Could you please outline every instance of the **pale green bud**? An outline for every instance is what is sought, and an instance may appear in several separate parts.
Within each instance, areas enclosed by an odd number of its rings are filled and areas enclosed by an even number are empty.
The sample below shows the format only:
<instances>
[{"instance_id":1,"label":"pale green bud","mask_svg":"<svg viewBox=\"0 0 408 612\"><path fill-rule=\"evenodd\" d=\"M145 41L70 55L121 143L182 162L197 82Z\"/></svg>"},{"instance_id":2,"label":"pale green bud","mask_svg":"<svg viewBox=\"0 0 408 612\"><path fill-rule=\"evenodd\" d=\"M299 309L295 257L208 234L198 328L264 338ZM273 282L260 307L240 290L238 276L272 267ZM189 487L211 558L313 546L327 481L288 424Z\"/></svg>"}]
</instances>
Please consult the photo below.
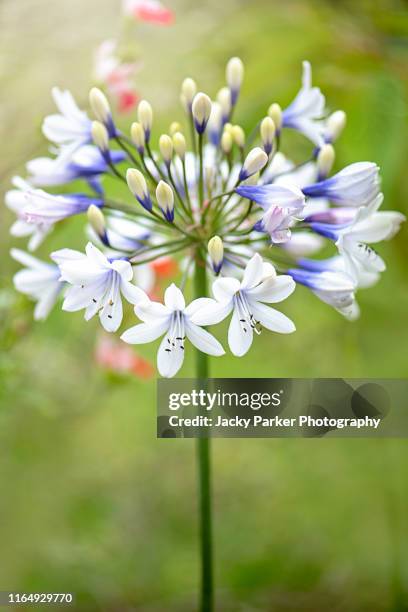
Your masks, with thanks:
<instances>
[{"instance_id":1,"label":"pale green bud","mask_svg":"<svg viewBox=\"0 0 408 612\"><path fill-rule=\"evenodd\" d=\"M98 121L93 121L91 128L92 139L95 144L100 150L104 152L108 151L109 147L109 137L108 132L104 124Z\"/></svg>"},{"instance_id":2,"label":"pale green bud","mask_svg":"<svg viewBox=\"0 0 408 612\"><path fill-rule=\"evenodd\" d=\"M111 115L111 111L109 103L105 95L99 88L93 87L90 91L89 96L89 100L91 108L97 120L103 123L103 124L107 124L110 119Z\"/></svg>"},{"instance_id":3,"label":"pale green bud","mask_svg":"<svg viewBox=\"0 0 408 612\"><path fill-rule=\"evenodd\" d=\"M276 103L272 103L268 110L268 115L273 121L275 125L276 131L280 132L282 125L282 111L280 105Z\"/></svg>"}]
</instances>

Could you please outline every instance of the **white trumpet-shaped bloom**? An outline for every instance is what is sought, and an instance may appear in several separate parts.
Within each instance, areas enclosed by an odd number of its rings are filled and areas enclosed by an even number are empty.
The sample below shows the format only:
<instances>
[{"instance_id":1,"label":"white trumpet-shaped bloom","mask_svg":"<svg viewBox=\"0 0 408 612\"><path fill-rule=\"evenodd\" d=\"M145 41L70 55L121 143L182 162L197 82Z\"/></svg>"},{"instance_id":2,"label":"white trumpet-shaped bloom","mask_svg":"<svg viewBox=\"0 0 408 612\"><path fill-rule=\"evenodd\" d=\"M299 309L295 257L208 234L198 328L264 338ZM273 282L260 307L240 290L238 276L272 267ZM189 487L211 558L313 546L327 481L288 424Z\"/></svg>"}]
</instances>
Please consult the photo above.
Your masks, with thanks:
<instances>
[{"instance_id":1,"label":"white trumpet-shaped bloom","mask_svg":"<svg viewBox=\"0 0 408 612\"><path fill-rule=\"evenodd\" d=\"M44 262L18 249L11 249L11 256L17 261L26 267L15 274L13 279L15 287L18 291L27 295L32 299L37 302L34 311L34 319L38 320L42 320L46 318L54 305L64 284L59 281L60 275L58 266Z\"/></svg>"},{"instance_id":2,"label":"white trumpet-shaped bloom","mask_svg":"<svg viewBox=\"0 0 408 612\"><path fill-rule=\"evenodd\" d=\"M302 188L303 193L307 196L313 198L327 198L337 205L344 206L354 206L358 207L367 205L378 195L380 190L379 169L375 163L369 162L356 162L344 168L336 174L326 179Z\"/></svg>"},{"instance_id":3,"label":"white trumpet-shaped bloom","mask_svg":"<svg viewBox=\"0 0 408 612\"><path fill-rule=\"evenodd\" d=\"M51 230L54 225L50 222L42 222L32 223L28 222L24 212L27 205L27 192L32 189L30 184L25 181L20 177L14 177L12 181L15 188L8 191L5 196L5 205L16 214L17 218L10 228L11 235L17 237L29 237L28 245L28 249L32 251L36 250Z\"/></svg>"},{"instance_id":4,"label":"white trumpet-shaped bloom","mask_svg":"<svg viewBox=\"0 0 408 612\"><path fill-rule=\"evenodd\" d=\"M265 304L282 302L295 290L295 283L291 277L286 275L277 276L274 267L269 263L264 263L260 255L256 253L247 264L241 281L235 278L229 277L218 278L213 284L212 288L214 299L202 304L192 318L193 322L203 326L218 323L227 317L232 312L232 316L228 332L228 341L231 352L236 356L242 356L246 354L252 344L254 332L259 335L263 327L272 331L285 334L295 332L295 324L285 315Z\"/></svg>"},{"instance_id":5,"label":"white trumpet-shaped bloom","mask_svg":"<svg viewBox=\"0 0 408 612\"><path fill-rule=\"evenodd\" d=\"M301 216L305 202L305 198L301 191L295 186L286 186L282 185L268 184L269 185L251 186L240 186L236 188L236 192L242 196L256 202L264 209L264 213L261 219L255 224L254 229L260 231L268 233L273 243L283 243L290 239L291 235L290 226Z\"/></svg>"},{"instance_id":6,"label":"white trumpet-shaped bloom","mask_svg":"<svg viewBox=\"0 0 408 612\"><path fill-rule=\"evenodd\" d=\"M157 356L157 366L160 374L164 377L172 377L181 369L184 359L186 338L197 348L203 352L215 356L220 356L224 354L224 350L219 342L208 332L192 321L195 313L214 301L209 298L199 298L186 306L184 296L179 288L172 284L165 290L164 304L149 300L147 296L135 306L135 313L144 322L127 330L121 337L125 342L132 344L141 344L150 342L164 336L159 348Z\"/></svg>"},{"instance_id":7,"label":"white trumpet-shaped bloom","mask_svg":"<svg viewBox=\"0 0 408 612\"><path fill-rule=\"evenodd\" d=\"M133 271L131 264L127 261L122 259L109 260L100 250L90 243L88 243L85 254L71 249L63 249L52 253L51 257L58 264L61 274L59 279L73 285L66 292L62 310L73 311L85 309L85 319L88 320L98 313L102 325L106 331L113 332L118 329L122 321L123 315L122 296L131 303L135 304L145 298L145 293L132 283Z\"/></svg>"},{"instance_id":8,"label":"white trumpet-shaped bloom","mask_svg":"<svg viewBox=\"0 0 408 612\"><path fill-rule=\"evenodd\" d=\"M43 132L46 138L55 144L59 150L59 159L64 160L71 157L73 153L82 146L91 143L91 127L92 123L85 111L80 110L71 93L67 90L63 91L56 87L52 88L52 95L55 103L60 113L47 116L44 120L43 125Z\"/></svg>"},{"instance_id":9,"label":"white trumpet-shaped bloom","mask_svg":"<svg viewBox=\"0 0 408 612\"><path fill-rule=\"evenodd\" d=\"M339 252L344 258L346 272L358 283L361 273L376 273L384 271L386 266L383 260L369 244L390 239L398 232L401 223L405 221L405 215L395 211L377 211L383 200L383 195L379 194L373 202L368 206L360 208L353 222L339 231L336 242Z\"/></svg>"},{"instance_id":10,"label":"white trumpet-shaped bloom","mask_svg":"<svg viewBox=\"0 0 408 612\"><path fill-rule=\"evenodd\" d=\"M284 127L289 127L295 129L303 134L316 145L322 144L323 140L322 134L323 128L321 120L323 116L325 107L325 98L320 89L312 86L312 77L311 66L308 61L303 61L302 86L296 97L288 107L283 111L282 118Z\"/></svg>"}]
</instances>

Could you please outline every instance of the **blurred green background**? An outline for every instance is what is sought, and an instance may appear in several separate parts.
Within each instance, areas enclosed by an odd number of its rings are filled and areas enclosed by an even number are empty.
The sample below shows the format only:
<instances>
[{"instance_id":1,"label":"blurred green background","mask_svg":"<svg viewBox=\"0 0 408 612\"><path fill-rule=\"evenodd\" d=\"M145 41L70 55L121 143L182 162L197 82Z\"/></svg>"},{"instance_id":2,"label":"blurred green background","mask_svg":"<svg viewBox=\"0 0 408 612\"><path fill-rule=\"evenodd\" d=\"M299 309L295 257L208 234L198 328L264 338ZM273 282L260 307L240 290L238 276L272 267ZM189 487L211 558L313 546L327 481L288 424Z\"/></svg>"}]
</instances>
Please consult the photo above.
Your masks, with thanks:
<instances>
[{"instance_id":1,"label":"blurred green background","mask_svg":"<svg viewBox=\"0 0 408 612\"><path fill-rule=\"evenodd\" d=\"M196 478L194 441L155 439L155 382L109 376L94 365L93 354L99 321L83 322L82 313L68 314L56 309L45 323L32 323L32 304L12 290L12 274L20 267L9 258L11 213L1 207L0 312L0 590L77 592L78 611L192 611L195 607L198 574ZM407 445L405 440L234 440L216 440L213 447L217 601L221 611L408 611ZM178 19L172 29L143 24L130 33L143 50L144 67L137 79L137 89L155 105L156 137L183 113L177 107L179 86L183 77L191 74L210 95L222 85L225 62L232 55L240 55L246 66L245 86L236 119L249 129L275 99L286 106L298 89L302 59L312 61L315 83L322 87L331 109L344 108L348 117L347 128L336 146L337 168L360 159L376 161L382 168L385 208L407 212L407 89L408 13L405 1L231 1L171 2ZM12 174L24 172L24 161L47 150L40 131L42 117L53 110L49 90L55 84L69 89L84 104L89 90L93 48L103 39L121 34L119 0L18 0L2 0L0 5L1 167L1 192L8 190ZM408 337L407 228L390 243L378 247L389 267L377 286L358 295L363 317L352 325L300 287L284 308L297 324L297 333L286 338L264 333L245 358L226 357L213 362L212 375L229 377L252 376L406 377ZM84 247L82 219L64 224L39 251L40 257L61 246ZM192 351L181 374L192 375ZM154 360L156 346L148 346L142 354Z\"/></svg>"}]
</instances>

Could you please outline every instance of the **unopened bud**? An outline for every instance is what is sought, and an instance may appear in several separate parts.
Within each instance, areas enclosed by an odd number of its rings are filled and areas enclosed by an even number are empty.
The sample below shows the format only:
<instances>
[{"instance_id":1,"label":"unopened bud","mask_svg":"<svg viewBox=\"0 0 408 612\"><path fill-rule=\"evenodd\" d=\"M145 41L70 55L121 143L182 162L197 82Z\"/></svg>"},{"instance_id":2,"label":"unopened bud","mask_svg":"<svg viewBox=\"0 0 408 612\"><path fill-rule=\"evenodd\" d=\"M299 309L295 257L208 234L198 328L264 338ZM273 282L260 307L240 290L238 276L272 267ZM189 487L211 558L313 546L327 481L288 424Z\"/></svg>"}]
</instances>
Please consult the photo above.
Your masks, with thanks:
<instances>
[{"instance_id":1,"label":"unopened bud","mask_svg":"<svg viewBox=\"0 0 408 612\"><path fill-rule=\"evenodd\" d=\"M224 128L225 131L229 131L233 136L233 127L234 127L230 122L226 122L228 123L225 123Z\"/></svg>"},{"instance_id":2,"label":"unopened bud","mask_svg":"<svg viewBox=\"0 0 408 612\"><path fill-rule=\"evenodd\" d=\"M226 154L230 153L232 149L233 143L231 132L227 131L224 130L221 139L221 147L222 151Z\"/></svg>"},{"instance_id":3,"label":"unopened bud","mask_svg":"<svg viewBox=\"0 0 408 612\"><path fill-rule=\"evenodd\" d=\"M106 225L104 216L101 210L93 204L88 207L87 212L88 221L92 228L103 243L107 246L108 242L106 231Z\"/></svg>"},{"instance_id":4,"label":"unopened bud","mask_svg":"<svg viewBox=\"0 0 408 612\"><path fill-rule=\"evenodd\" d=\"M330 172L334 163L335 157L335 152L333 146L330 144L324 144L320 149L317 158L318 180L322 180L326 178Z\"/></svg>"},{"instance_id":5,"label":"unopened bud","mask_svg":"<svg viewBox=\"0 0 408 612\"><path fill-rule=\"evenodd\" d=\"M231 91L231 104L234 106L237 100L242 83L244 74L244 66L240 58L236 57L232 57L228 62L226 68L226 79L228 86Z\"/></svg>"},{"instance_id":6,"label":"unopened bud","mask_svg":"<svg viewBox=\"0 0 408 612\"><path fill-rule=\"evenodd\" d=\"M208 123L208 133L210 142L216 146L219 144L222 126L222 110L220 104L217 102L212 102L212 107L210 117Z\"/></svg>"},{"instance_id":7,"label":"unopened bud","mask_svg":"<svg viewBox=\"0 0 408 612\"><path fill-rule=\"evenodd\" d=\"M97 120L101 122L106 125L110 124L111 118L111 111L109 103L105 95L99 88L93 87L90 91L89 96L89 100L91 108Z\"/></svg>"},{"instance_id":8,"label":"unopened bud","mask_svg":"<svg viewBox=\"0 0 408 612\"><path fill-rule=\"evenodd\" d=\"M152 204L147 186L146 180L141 172L137 169L129 168L126 174L126 178L129 189L139 202L146 210L151 211L152 209Z\"/></svg>"},{"instance_id":9,"label":"unopened bud","mask_svg":"<svg viewBox=\"0 0 408 612\"><path fill-rule=\"evenodd\" d=\"M92 139L95 144L103 153L107 153L109 150L109 137L108 132L104 124L98 121L93 121L91 128Z\"/></svg>"},{"instance_id":10,"label":"unopened bud","mask_svg":"<svg viewBox=\"0 0 408 612\"><path fill-rule=\"evenodd\" d=\"M281 129L282 125L282 110L279 104L275 103L272 103L268 110L268 115L273 121L275 125L276 131L279 133Z\"/></svg>"},{"instance_id":11,"label":"unopened bud","mask_svg":"<svg viewBox=\"0 0 408 612\"><path fill-rule=\"evenodd\" d=\"M232 103L231 96L231 90L227 87L223 87L218 91L217 96L217 102L220 104L222 112L223 121L226 122L230 116Z\"/></svg>"},{"instance_id":12,"label":"unopened bud","mask_svg":"<svg viewBox=\"0 0 408 612\"><path fill-rule=\"evenodd\" d=\"M145 135L144 130L141 124L137 122L133 122L131 126L131 138L140 154L143 154L145 145Z\"/></svg>"},{"instance_id":13,"label":"unopened bud","mask_svg":"<svg viewBox=\"0 0 408 612\"><path fill-rule=\"evenodd\" d=\"M232 135L235 142L237 146L241 149L243 149L245 145L245 133L242 127L238 125L234 125L232 129Z\"/></svg>"},{"instance_id":14,"label":"unopened bud","mask_svg":"<svg viewBox=\"0 0 408 612\"><path fill-rule=\"evenodd\" d=\"M176 153L181 160L185 159L186 150L187 146L186 145L186 141L184 135L180 132L176 132L173 136L173 143L174 149Z\"/></svg>"},{"instance_id":15,"label":"unopened bud","mask_svg":"<svg viewBox=\"0 0 408 612\"><path fill-rule=\"evenodd\" d=\"M326 142L334 142L339 136L343 130L346 124L346 115L344 111L338 110L331 114L328 118L326 123L325 134L325 138Z\"/></svg>"},{"instance_id":16,"label":"unopened bud","mask_svg":"<svg viewBox=\"0 0 408 612\"><path fill-rule=\"evenodd\" d=\"M223 262L224 254L223 242L219 236L214 236L209 240L208 245L208 251L215 274L218 275L222 267Z\"/></svg>"},{"instance_id":17,"label":"unopened bud","mask_svg":"<svg viewBox=\"0 0 408 612\"><path fill-rule=\"evenodd\" d=\"M153 111L150 103L143 99L138 106L137 113L138 119L143 128L145 137L145 141L148 143L150 139L151 130L152 126L153 118Z\"/></svg>"},{"instance_id":18,"label":"unopened bud","mask_svg":"<svg viewBox=\"0 0 408 612\"><path fill-rule=\"evenodd\" d=\"M272 118L268 116L263 119L260 126L260 133L263 146L265 152L268 156L272 151L273 147L273 143L275 135L275 124Z\"/></svg>"},{"instance_id":19,"label":"unopened bud","mask_svg":"<svg viewBox=\"0 0 408 612\"><path fill-rule=\"evenodd\" d=\"M194 98L192 105L192 112L196 129L199 134L204 133L211 113L212 104L210 98L206 94L199 92Z\"/></svg>"},{"instance_id":20,"label":"unopened bud","mask_svg":"<svg viewBox=\"0 0 408 612\"><path fill-rule=\"evenodd\" d=\"M183 82L181 88L181 99L184 107L187 112L191 112L192 108L192 103L197 91L197 86L194 80L190 78L186 78Z\"/></svg>"},{"instance_id":21,"label":"unopened bud","mask_svg":"<svg viewBox=\"0 0 408 612\"><path fill-rule=\"evenodd\" d=\"M266 153L259 147L254 147L248 154L245 160L239 175L239 181L241 182L262 169L268 161L268 157Z\"/></svg>"},{"instance_id":22,"label":"unopened bud","mask_svg":"<svg viewBox=\"0 0 408 612\"><path fill-rule=\"evenodd\" d=\"M170 164L173 154L173 142L169 135L164 134L160 136L159 143L159 149L162 157L167 166Z\"/></svg>"},{"instance_id":23,"label":"unopened bud","mask_svg":"<svg viewBox=\"0 0 408 612\"><path fill-rule=\"evenodd\" d=\"M174 218L174 196L172 188L168 184L161 180L158 184L156 190L156 196L158 204L163 213L163 214L167 221L173 222Z\"/></svg>"},{"instance_id":24,"label":"unopened bud","mask_svg":"<svg viewBox=\"0 0 408 612\"><path fill-rule=\"evenodd\" d=\"M176 132L180 132L182 131L182 127L180 123L178 122L172 122L170 125L169 129L169 133L172 137Z\"/></svg>"}]
</instances>

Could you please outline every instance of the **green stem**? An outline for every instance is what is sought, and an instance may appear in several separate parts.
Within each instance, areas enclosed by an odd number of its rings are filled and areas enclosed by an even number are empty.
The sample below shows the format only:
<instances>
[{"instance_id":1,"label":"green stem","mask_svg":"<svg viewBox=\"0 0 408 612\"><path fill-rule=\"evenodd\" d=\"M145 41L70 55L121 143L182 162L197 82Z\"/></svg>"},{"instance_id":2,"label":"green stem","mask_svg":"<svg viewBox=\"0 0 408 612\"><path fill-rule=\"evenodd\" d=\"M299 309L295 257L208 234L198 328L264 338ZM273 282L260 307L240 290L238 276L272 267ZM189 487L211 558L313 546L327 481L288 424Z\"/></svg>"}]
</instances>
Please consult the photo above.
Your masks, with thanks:
<instances>
[{"instance_id":1,"label":"green stem","mask_svg":"<svg viewBox=\"0 0 408 612\"><path fill-rule=\"evenodd\" d=\"M197 442L197 452L199 483L200 532L201 572L200 612L213 612L213 560L212 541L211 484L210 443L210 437L198 437ZM197 252L196 259L196 265L194 282L195 286L195 294L197 298L205 296L207 288L207 276L204 258ZM205 384L209 374L208 356L197 349L196 358L196 377Z\"/></svg>"}]
</instances>

